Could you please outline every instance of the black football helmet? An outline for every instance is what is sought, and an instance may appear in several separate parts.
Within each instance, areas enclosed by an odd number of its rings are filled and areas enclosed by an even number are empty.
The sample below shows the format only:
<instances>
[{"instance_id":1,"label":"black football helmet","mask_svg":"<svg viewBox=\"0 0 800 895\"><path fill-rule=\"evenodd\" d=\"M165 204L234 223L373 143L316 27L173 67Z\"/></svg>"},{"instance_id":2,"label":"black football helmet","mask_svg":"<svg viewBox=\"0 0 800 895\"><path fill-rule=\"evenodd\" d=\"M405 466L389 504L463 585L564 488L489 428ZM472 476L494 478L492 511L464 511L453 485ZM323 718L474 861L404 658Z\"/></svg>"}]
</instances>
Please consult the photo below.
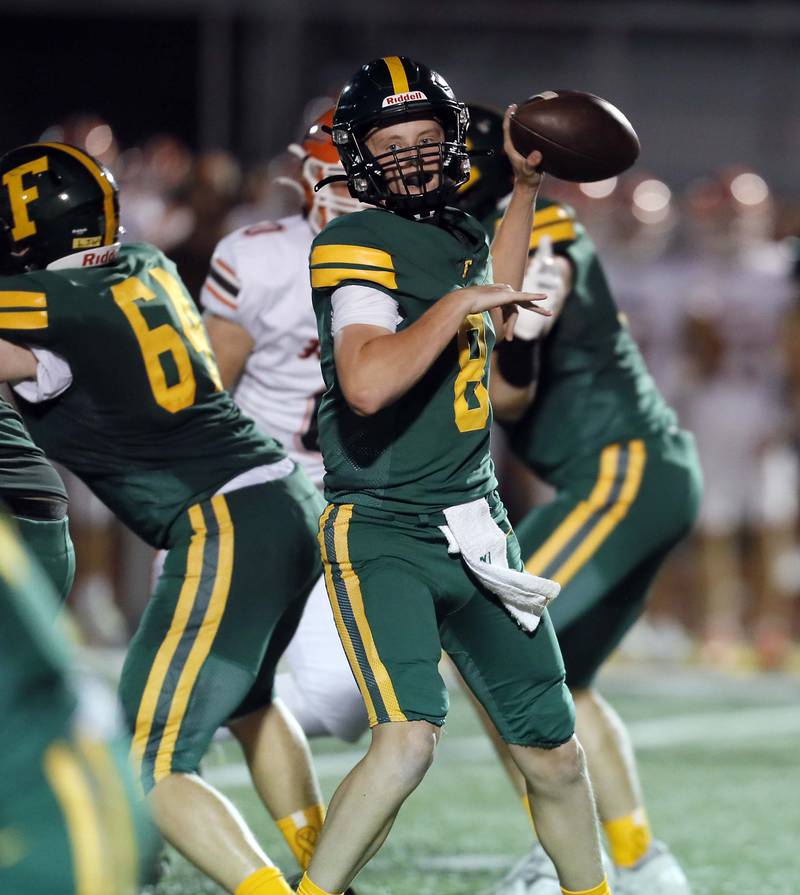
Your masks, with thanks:
<instances>
[{"instance_id":1,"label":"black football helmet","mask_svg":"<svg viewBox=\"0 0 800 895\"><path fill-rule=\"evenodd\" d=\"M469 177L469 160L464 140L469 119L465 104L456 101L453 92L445 80L426 66L403 56L388 56L363 65L342 91L334 114L332 136L345 170L350 194L359 201L388 209L409 217L428 217L440 210ZM375 130L393 122L429 118L437 120L445 131L442 143L422 144L373 156L366 145L366 139ZM401 192L392 192L386 172L403 187ZM438 172L438 186L429 187ZM410 186L420 191L412 193Z\"/></svg>"},{"instance_id":2,"label":"black football helmet","mask_svg":"<svg viewBox=\"0 0 800 895\"><path fill-rule=\"evenodd\" d=\"M110 171L93 157L80 149L64 143L32 143L7 152L0 160L0 274L15 274L44 268L52 261L86 249L113 245L120 236L119 196L116 182Z\"/></svg>"},{"instance_id":3,"label":"black football helmet","mask_svg":"<svg viewBox=\"0 0 800 895\"><path fill-rule=\"evenodd\" d=\"M470 178L460 186L454 203L463 210L481 220L495 209L499 200L511 192L514 182L513 169L503 149L503 115L493 109L475 104L468 104L469 124L466 141L471 161Z\"/></svg>"}]
</instances>

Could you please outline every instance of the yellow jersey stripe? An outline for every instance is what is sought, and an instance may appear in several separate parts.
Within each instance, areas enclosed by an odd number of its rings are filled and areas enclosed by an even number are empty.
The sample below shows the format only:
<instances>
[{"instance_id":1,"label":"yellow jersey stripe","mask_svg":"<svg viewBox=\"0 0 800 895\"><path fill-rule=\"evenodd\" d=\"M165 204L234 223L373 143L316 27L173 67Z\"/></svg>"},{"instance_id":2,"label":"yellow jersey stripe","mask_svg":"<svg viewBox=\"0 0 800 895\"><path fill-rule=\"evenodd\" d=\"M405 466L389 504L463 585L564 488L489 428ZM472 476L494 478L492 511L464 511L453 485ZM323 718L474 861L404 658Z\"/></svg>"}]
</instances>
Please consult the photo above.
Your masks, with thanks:
<instances>
[{"instance_id":1,"label":"yellow jersey stripe","mask_svg":"<svg viewBox=\"0 0 800 895\"><path fill-rule=\"evenodd\" d=\"M387 56L383 60L387 66L392 82L394 94L400 94L409 92L409 85L407 76L402 62L398 56Z\"/></svg>"},{"instance_id":2,"label":"yellow jersey stripe","mask_svg":"<svg viewBox=\"0 0 800 895\"><path fill-rule=\"evenodd\" d=\"M561 205L553 205L543 209L535 211L534 216L533 229L537 229L548 224L571 219L566 210Z\"/></svg>"},{"instance_id":3,"label":"yellow jersey stripe","mask_svg":"<svg viewBox=\"0 0 800 895\"><path fill-rule=\"evenodd\" d=\"M602 517L565 563L551 577L564 588L588 561L625 516L638 493L646 461L646 448L643 441L637 440L629 442L629 456L625 479L619 496L612 506Z\"/></svg>"},{"instance_id":4,"label":"yellow jersey stripe","mask_svg":"<svg viewBox=\"0 0 800 895\"><path fill-rule=\"evenodd\" d=\"M563 221L537 228L532 231L530 243L530 248L535 249L543 236L549 236L553 243L575 240L576 235L576 231L572 221L568 219Z\"/></svg>"},{"instance_id":5,"label":"yellow jersey stripe","mask_svg":"<svg viewBox=\"0 0 800 895\"><path fill-rule=\"evenodd\" d=\"M361 246L331 244L316 246L312 251L310 261L312 267L323 264L352 265L366 266L394 270L393 258L389 253L379 249Z\"/></svg>"},{"instance_id":6,"label":"yellow jersey stripe","mask_svg":"<svg viewBox=\"0 0 800 895\"><path fill-rule=\"evenodd\" d=\"M46 329L48 325L48 315L46 310L17 311L8 311L2 310L0 313L0 329L32 330L37 329Z\"/></svg>"},{"instance_id":7,"label":"yellow jersey stripe","mask_svg":"<svg viewBox=\"0 0 800 895\"><path fill-rule=\"evenodd\" d=\"M134 823L130 807L128 794L120 772L107 745L100 741L80 736L77 741L80 750L99 783L103 796L103 818L107 841L113 844L113 849L109 851L109 858L115 858L112 876L122 891L134 890L138 877L138 856Z\"/></svg>"},{"instance_id":8,"label":"yellow jersey stripe","mask_svg":"<svg viewBox=\"0 0 800 895\"><path fill-rule=\"evenodd\" d=\"M565 518L553 532L525 563L525 570L534 575L542 575L544 570L586 523L592 515L604 507L613 489L619 463L620 445L616 444L605 447L601 454L599 476L588 499L580 502Z\"/></svg>"},{"instance_id":9,"label":"yellow jersey stripe","mask_svg":"<svg viewBox=\"0 0 800 895\"><path fill-rule=\"evenodd\" d=\"M407 720L399 705L389 673L381 661L366 615L359 579L349 559L348 533L354 505L342 505L335 521L335 550L342 577L364 647L367 660L376 682L390 721L403 721Z\"/></svg>"},{"instance_id":10,"label":"yellow jersey stripe","mask_svg":"<svg viewBox=\"0 0 800 895\"><path fill-rule=\"evenodd\" d=\"M100 187L104 198L104 208L105 230L103 241L103 245L110 245L115 242L118 228L113 200L114 190L97 163L91 156L74 147L65 144L51 143L44 143L40 145L66 152L80 162L92 175Z\"/></svg>"},{"instance_id":11,"label":"yellow jersey stripe","mask_svg":"<svg viewBox=\"0 0 800 895\"><path fill-rule=\"evenodd\" d=\"M368 270L361 268L311 268L311 282L312 288L329 288L334 287L347 280L363 280L383 286L389 289L397 289L397 282L395 273L391 271Z\"/></svg>"},{"instance_id":12,"label":"yellow jersey stripe","mask_svg":"<svg viewBox=\"0 0 800 895\"><path fill-rule=\"evenodd\" d=\"M0 291L0 309L13 308L43 308L47 305L45 293L38 292L16 291Z\"/></svg>"},{"instance_id":13,"label":"yellow jersey stripe","mask_svg":"<svg viewBox=\"0 0 800 895\"><path fill-rule=\"evenodd\" d=\"M234 549L234 528L225 496L217 495L210 500L218 528L219 545L215 579L208 606L198 633L194 641L174 692L166 725L155 762L154 781L157 782L171 773L173 754L192 692L204 663L208 656L223 618L229 594L232 577Z\"/></svg>"},{"instance_id":14,"label":"yellow jersey stripe","mask_svg":"<svg viewBox=\"0 0 800 895\"><path fill-rule=\"evenodd\" d=\"M71 849L75 888L75 895L101 895L113 890L116 880L105 879L104 867L106 855L102 835L103 827L99 818L91 787L79 762L66 741L56 741L47 750L44 757L44 773L64 816Z\"/></svg>"},{"instance_id":15,"label":"yellow jersey stripe","mask_svg":"<svg viewBox=\"0 0 800 895\"><path fill-rule=\"evenodd\" d=\"M156 708L166 675L189 618L200 584L207 531L202 511L199 505L195 504L188 511L193 532L188 552L186 572L170 627L155 657L141 698L132 739L131 753L136 773L140 774L146 747L150 736Z\"/></svg>"},{"instance_id":16,"label":"yellow jersey stripe","mask_svg":"<svg viewBox=\"0 0 800 895\"><path fill-rule=\"evenodd\" d=\"M318 537L323 563L326 589L334 617L335 623L351 669L367 709L368 721L371 727L377 725L377 716L374 705L356 655L355 650L342 616L337 597L333 580L331 562L325 542L325 534L330 514L334 509L336 505L329 504L321 517Z\"/></svg>"}]
</instances>

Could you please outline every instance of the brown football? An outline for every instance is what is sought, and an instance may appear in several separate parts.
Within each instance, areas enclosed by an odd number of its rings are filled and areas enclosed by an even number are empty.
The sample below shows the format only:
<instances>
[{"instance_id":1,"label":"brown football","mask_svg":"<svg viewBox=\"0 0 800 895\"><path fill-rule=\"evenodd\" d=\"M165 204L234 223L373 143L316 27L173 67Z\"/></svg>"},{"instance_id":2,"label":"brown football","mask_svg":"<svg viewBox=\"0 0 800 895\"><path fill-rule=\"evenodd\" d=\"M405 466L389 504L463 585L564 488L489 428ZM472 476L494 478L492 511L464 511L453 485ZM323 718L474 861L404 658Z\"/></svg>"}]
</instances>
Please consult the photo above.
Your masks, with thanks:
<instances>
[{"instance_id":1,"label":"brown football","mask_svg":"<svg viewBox=\"0 0 800 895\"><path fill-rule=\"evenodd\" d=\"M544 92L531 97L519 105L510 122L510 134L514 147L525 156L536 149L542 153L541 170L563 180L577 182L592 182L618 175L633 165L639 154L640 142L632 126L619 109L606 100L589 93L567 90Z\"/></svg>"}]
</instances>

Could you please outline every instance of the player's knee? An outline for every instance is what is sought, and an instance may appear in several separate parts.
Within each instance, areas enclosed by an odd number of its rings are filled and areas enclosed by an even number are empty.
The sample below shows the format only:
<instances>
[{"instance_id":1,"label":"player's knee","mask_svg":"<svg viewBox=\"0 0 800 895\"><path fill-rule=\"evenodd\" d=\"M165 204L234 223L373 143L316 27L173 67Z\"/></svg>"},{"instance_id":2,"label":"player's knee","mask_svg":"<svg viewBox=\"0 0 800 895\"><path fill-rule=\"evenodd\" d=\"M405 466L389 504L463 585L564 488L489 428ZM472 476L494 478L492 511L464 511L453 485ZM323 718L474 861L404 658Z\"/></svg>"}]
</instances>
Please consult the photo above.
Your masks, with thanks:
<instances>
[{"instance_id":1,"label":"player's knee","mask_svg":"<svg viewBox=\"0 0 800 895\"><path fill-rule=\"evenodd\" d=\"M577 737L573 736L565 743L552 749L518 746L511 746L512 754L530 787L537 793L544 795L555 795L564 788L577 784L586 773L585 757Z\"/></svg>"},{"instance_id":2,"label":"player's knee","mask_svg":"<svg viewBox=\"0 0 800 895\"><path fill-rule=\"evenodd\" d=\"M151 810L156 815L167 809L167 807L180 801L181 793L185 791L187 778L199 779L197 772L187 771L170 770L157 776L142 775L141 784Z\"/></svg>"},{"instance_id":3,"label":"player's knee","mask_svg":"<svg viewBox=\"0 0 800 895\"><path fill-rule=\"evenodd\" d=\"M435 751L442 729L425 721L412 721L386 724L373 729L373 742L370 748L385 767L388 777L399 790L412 791L423 778L433 762Z\"/></svg>"}]
</instances>

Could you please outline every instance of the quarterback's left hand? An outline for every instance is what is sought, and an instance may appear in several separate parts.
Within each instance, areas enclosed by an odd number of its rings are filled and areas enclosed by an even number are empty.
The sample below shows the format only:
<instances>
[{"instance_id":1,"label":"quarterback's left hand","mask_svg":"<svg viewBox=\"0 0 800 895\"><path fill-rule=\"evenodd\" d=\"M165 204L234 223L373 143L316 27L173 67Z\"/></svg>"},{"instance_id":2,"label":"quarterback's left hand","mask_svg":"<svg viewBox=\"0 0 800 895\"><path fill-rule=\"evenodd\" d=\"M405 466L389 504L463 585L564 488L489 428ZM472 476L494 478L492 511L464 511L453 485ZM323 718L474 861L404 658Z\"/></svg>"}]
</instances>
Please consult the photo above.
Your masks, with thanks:
<instances>
[{"instance_id":1,"label":"quarterback's left hand","mask_svg":"<svg viewBox=\"0 0 800 895\"><path fill-rule=\"evenodd\" d=\"M526 157L517 151L510 138L510 117L517 109L517 105L513 104L508 107L504 116L503 126L504 140L504 150L513 168L515 180L515 186L520 185L529 189L533 192L537 191L545 175L537 169L543 157L540 151L535 151Z\"/></svg>"}]
</instances>

